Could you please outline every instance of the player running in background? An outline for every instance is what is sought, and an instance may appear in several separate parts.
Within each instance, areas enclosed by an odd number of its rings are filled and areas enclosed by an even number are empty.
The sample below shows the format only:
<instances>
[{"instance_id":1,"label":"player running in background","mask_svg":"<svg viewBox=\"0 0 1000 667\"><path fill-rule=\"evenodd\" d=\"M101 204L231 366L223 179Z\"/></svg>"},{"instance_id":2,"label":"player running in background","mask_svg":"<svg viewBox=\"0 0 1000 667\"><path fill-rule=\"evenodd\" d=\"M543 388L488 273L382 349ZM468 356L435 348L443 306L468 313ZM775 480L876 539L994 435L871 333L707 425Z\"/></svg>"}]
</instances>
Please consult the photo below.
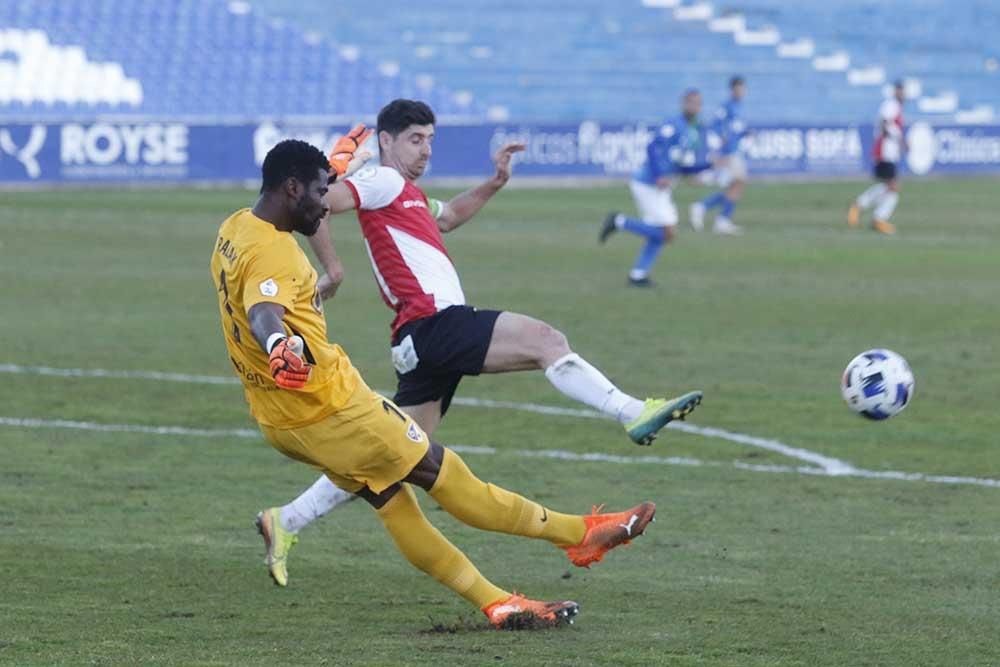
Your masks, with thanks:
<instances>
[{"instance_id":1,"label":"player running in background","mask_svg":"<svg viewBox=\"0 0 1000 667\"><path fill-rule=\"evenodd\" d=\"M713 167L708 154L717 147L718 139L699 119L703 99L697 89L688 89L682 97L682 116L662 125L656 136L648 145L645 160L630 182L630 189L640 216L639 220L629 217L620 212L610 212L604 221L599 236L599 242L604 243L615 232L623 230L644 238L645 242L628 276L628 285L646 287L652 285L649 274L664 245L673 240L678 219L677 210L672 198L672 188L677 178L696 174Z\"/></svg>"},{"instance_id":2,"label":"player running in background","mask_svg":"<svg viewBox=\"0 0 1000 667\"><path fill-rule=\"evenodd\" d=\"M624 512L583 516L561 514L507 490L479 480L456 453L430 440L416 422L387 400L369 389L342 349L329 342L316 273L291 233L314 236L327 213L328 159L317 149L302 141L285 140L269 151L263 163L261 195L252 209L238 210L221 225L210 260L226 347L253 414L269 444L287 456L318 468L344 489L368 500L402 554L413 564L482 610L494 626L502 627L528 616L534 623L549 626L572 620L579 607L574 601L542 603L497 587L485 578L465 556L426 520L410 485L424 489L445 510L464 523L480 529L546 540L563 550L574 565L584 567L601 560L606 552L641 534L655 515L655 505L646 502Z\"/></svg>"},{"instance_id":3,"label":"player running in background","mask_svg":"<svg viewBox=\"0 0 1000 667\"><path fill-rule=\"evenodd\" d=\"M743 229L732 222L733 212L737 203L743 196L748 175L746 160L740 146L743 137L747 135L747 129L743 117L742 107L746 91L746 81L740 76L734 76L729 80L730 98L717 112L714 126L714 130L721 140L721 158L717 173L718 184L723 189L690 206L690 223L697 232L703 230L705 214L716 207L720 209L713 225L713 232L717 234L738 235L743 234Z\"/></svg>"},{"instance_id":4,"label":"player running in background","mask_svg":"<svg viewBox=\"0 0 1000 667\"><path fill-rule=\"evenodd\" d=\"M482 184L445 202L427 197L417 185L431 156L436 121L432 110L422 102L400 99L387 104L379 113L377 125L381 165L365 167L330 188L325 200L333 214L356 209L378 289L386 305L396 313L392 323L391 356L398 380L394 401L430 435L437 429L463 376L540 369L558 391L617 420L633 442L646 446L668 422L686 416L701 400L701 392L690 392L673 399L638 399L620 390L603 373L573 351L564 335L545 322L514 312L478 309L467 305L461 282L441 237L469 221L510 179L512 154L524 149L520 144L507 144L495 154L496 173ZM302 528L353 497L335 485L324 475L292 502L262 511L257 518L266 547L270 574L278 585L287 585L287 555ZM337 259L326 220L310 241L324 267Z\"/></svg>"},{"instance_id":5,"label":"player running in background","mask_svg":"<svg viewBox=\"0 0 1000 667\"><path fill-rule=\"evenodd\" d=\"M880 108L873 151L875 184L864 191L849 208L847 219L849 227L859 226L862 211L874 207L872 225L875 230L883 234L891 235L896 233L896 228L889 220L897 205L899 198L899 184L897 174L897 165L906 149L906 144L903 129L903 104L905 100L905 88L903 80L897 80L894 85L893 96L883 101Z\"/></svg>"}]
</instances>

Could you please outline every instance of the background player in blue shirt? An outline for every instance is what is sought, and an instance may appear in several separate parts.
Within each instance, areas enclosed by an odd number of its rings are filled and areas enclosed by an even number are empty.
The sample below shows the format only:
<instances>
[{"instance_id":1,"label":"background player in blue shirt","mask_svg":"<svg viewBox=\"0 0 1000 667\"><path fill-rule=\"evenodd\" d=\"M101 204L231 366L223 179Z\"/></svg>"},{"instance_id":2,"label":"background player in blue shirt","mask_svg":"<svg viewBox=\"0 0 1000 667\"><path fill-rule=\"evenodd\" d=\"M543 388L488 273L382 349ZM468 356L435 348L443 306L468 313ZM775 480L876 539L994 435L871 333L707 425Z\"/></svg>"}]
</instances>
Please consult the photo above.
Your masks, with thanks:
<instances>
[{"instance_id":1,"label":"background player in blue shirt","mask_svg":"<svg viewBox=\"0 0 1000 667\"><path fill-rule=\"evenodd\" d=\"M742 76L734 76L729 81L730 98L717 112L713 128L722 142L720 166L717 177L718 184L724 189L690 206L690 220L693 228L698 231L703 230L705 213L716 207L721 207L714 222L713 231L719 234L740 235L743 229L731 221L736 203L742 198L748 174L745 158L740 148L741 141L748 133L742 113L742 101L746 93L746 83Z\"/></svg>"},{"instance_id":2,"label":"background player in blue shirt","mask_svg":"<svg viewBox=\"0 0 1000 667\"><path fill-rule=\"evenodd\" d=\"M682 116L663 124L648 146L645 161L630 181L630 189L641 219L630 218L619 212L611 212L604 221L599 238L601 244L616 231L623 230L644 237L646 241L628 276L629 285L650 286L649 272L664 245L673 239L678 219L677 209L672 199L672 186L676 178L697 174L712 167L709 155L718 148L718 138L698 119L703 102L698 90L688 89L682 99Z\"/></svg>"}]
</instances>

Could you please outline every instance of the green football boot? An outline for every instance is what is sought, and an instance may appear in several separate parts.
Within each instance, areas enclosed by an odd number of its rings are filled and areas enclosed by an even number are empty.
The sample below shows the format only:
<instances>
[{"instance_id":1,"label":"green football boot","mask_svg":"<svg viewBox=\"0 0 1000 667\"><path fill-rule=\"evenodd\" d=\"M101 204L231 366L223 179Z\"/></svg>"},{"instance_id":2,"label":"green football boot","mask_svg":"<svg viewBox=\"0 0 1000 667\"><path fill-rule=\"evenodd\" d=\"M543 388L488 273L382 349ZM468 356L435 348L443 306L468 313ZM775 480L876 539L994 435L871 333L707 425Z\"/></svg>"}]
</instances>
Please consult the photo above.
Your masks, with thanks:
<instances>
[{"instance_id":1,"label":"green football boot","mask_svg":"<svg viewBox=\"0 0 1000 667\"><path fill-rule=\"evenodd\" d=\"M692 391L676 398L668 399L646 399L643 410L636 419L624 425L627 434L636 444L647 446L651 444L661 429L673 420L682 420L689 414L701 403L703 395L701 391Z\"/></svg>"},{"instance_id":2,"label":"green football boot","mask_svg":"<svg viewBox=\"0 0 1000 667\"><path fill-rule=\"evenodd\" d=\"M256 518L256 526L265 543L266 551L266 562L271 577L277 586L286 587L288 582L287 557L291 549L298 541L297 535L283 528L280 521L280 508L275 507L261 511Z\"/></svg>"}]
</instances>

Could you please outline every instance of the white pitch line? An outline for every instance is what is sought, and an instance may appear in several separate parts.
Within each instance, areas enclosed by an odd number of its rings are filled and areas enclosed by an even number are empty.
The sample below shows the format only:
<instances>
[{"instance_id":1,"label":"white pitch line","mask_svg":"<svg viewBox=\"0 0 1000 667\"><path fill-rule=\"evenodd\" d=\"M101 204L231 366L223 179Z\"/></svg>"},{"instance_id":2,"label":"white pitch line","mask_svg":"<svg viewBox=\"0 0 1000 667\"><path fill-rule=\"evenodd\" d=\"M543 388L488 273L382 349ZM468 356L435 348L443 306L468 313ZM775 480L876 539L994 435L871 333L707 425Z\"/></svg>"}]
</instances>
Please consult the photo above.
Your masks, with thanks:
<instances>
[{"instance_id":1,"label":"white pitch line","mask_svg":"<svg viewBox=\"0 0 1000 667\"><path fill-rule=\"evenodd\" d=\"M455 397L451 403L458 405L496 409L506 409L555 416L561 416L594 419L612 419L602 413L588 409L578 408L570 408L532 403L515 402L467 397Z\"/></svg>"},{"instance_id":2,"label":"white pitch line","mask_svg":"<svg viewBox=\"0 0 1000 667\"><path fill-rule=\"evenodd\" d=\"M819 466L829 475L849 475L856 471L855 467L844 461L799 448L792 447L777 440L757 437L716 428L695 426L684 422L671 422L667 427L695 434L722 439L775 452Z\"/></svg>"},{"instance_id":3,"label":"white pitch line","mask_svg":"<svg viewBox=\"0 0 1000 667\"><path fill-rule=\"evenodd\" d=\"M84 421L62 420L52 420L32 418L0 417L0 426L27 428L48 428L82 430L86 431L139 433L153 435L178 435L183 436L261 438L260 432L252 429L207 429L176 426L153 426L130 424L106 424Z\"/></svg>"},{"instance_id":4,"label":"white pitch line","mask_svg":"<svg viewBox=\"0 0 1000 667\"><path fill-rule=\"evenodd\" d=\"M137 370L138 371L97 369L57 368L42 366L27 366L15 364L0 364L0 373L64 377L155 380L193 384L228 385L238 385L239 379L229 376L198 375ZM671 422L668 427L682 432L715 438L771 451L821 467L826 473L834 475L850 474L855 468L847 462L803 449L793 447L776 440L763 438L712 427L704 427L682 422ZM452 402L457 405L494 409L505 409L545 415L592 419L611 419L605 415L589 409L561 407L527 402L515 402L467 397L456 397ZM380 392L389 395L393 392Z\"/></svg>"},{"instance_id":5,"label":"white pitch line","mask_svg":"<svg viewBox=\"0 0 1000 667\"><path fill-rule=\"evenodd\" d=\"M236 377L170 373L155 371L129 371L98 369L57 368L42 366L26 366L15 364L0 364L0 373L64 377L153 380L197 384L226 385L240 384Z\"/></svg>"},{"instance_id":6,"label":"white pitch line","mask_svg":"<svg viewBox=\"0 0 1000 667\"><path fill-rule=\"evenodd\" d=\"M98 432L135 433L161 436L234 437L248 439L258 439L262 437L258 430L244 428L222 429L207 429L176 426L125 424L109 424L81 421L9 417L0 417L0 426L39 429L68 429ZM628 456L596 452L582 453L560 450L505 450L483 446L455 445L450 447L460 453L474 455L504 455L522 458L541 458L565 461L609 463L631 465L661 465L695 467L708 466L721 467L728 464L717 461L707 461L686 457ZM970 485L1000 489L1000 480L996 479L911 473L899 471L875 471L855 469L848 473L832 473L822 468L806 466L764 465L734 461L729 465L743 471L761 473L793 473L829 477L847 477L957 485Z\"/></svg>"},{"instance_id":7,"label":"white pitch line","mask_svg":"<svg viewBox=\"0 0 1000 667\"><path fill-rule=\"evenodd\" d=\"M674 421L666 427L686 433L725 440L771 451L818 466L831 475L849 475L856 469L852 465L844 461L807 450L790 446L777 440L762 438L718 428L697 426L686 422ZM464 397L456 397L452 403L464 406L508 409L550 415L600 419L610 419L610 417L592 410L551 406L533 403L523 403Z\"/></svg>"}]
</instances>

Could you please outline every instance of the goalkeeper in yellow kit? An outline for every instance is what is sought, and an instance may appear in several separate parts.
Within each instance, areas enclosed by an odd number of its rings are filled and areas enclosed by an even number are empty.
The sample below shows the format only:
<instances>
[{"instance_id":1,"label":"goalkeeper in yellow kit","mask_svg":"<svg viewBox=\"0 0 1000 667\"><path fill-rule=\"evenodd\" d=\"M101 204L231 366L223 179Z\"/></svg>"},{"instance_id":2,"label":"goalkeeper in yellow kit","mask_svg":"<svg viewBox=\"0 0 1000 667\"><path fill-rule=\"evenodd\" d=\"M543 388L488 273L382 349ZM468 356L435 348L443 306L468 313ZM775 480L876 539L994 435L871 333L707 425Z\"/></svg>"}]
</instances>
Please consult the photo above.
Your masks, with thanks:
<instances>
[{"instance_id":1,"label":"goalkeeper in yellow kit","mask_svg":"<svg viewBox=\"0 0 1000 667\"><path fill-rule=\"evenodd\" d=\"M551 626L572 620L579 608L575 601L541 602L501 589L482 576L469 559L428 522L418 506L412 485L425 489L448 513L476 528L547 540L565 551L572 563L583 568L602 559L605 553L641 534L654 516L656 506L648 502L623 512L582 516L558 513L507 490L479 480L456 453L430 440L417 424L388 400L368 388L340 346L329 343L316 273L291 233L313 235L328 211L324 199L329 183L345 171L347 160L329 160L317 149L302 141L286 140L274 147L264 159L262 193L253 208L237 211L221 225L211 260L227 349L253 414L269 443L284 454L320 469L339 487L369 501L401 552L410 562L480 608L497 628L526 621Z\"/></svg>"}]
</instances>

